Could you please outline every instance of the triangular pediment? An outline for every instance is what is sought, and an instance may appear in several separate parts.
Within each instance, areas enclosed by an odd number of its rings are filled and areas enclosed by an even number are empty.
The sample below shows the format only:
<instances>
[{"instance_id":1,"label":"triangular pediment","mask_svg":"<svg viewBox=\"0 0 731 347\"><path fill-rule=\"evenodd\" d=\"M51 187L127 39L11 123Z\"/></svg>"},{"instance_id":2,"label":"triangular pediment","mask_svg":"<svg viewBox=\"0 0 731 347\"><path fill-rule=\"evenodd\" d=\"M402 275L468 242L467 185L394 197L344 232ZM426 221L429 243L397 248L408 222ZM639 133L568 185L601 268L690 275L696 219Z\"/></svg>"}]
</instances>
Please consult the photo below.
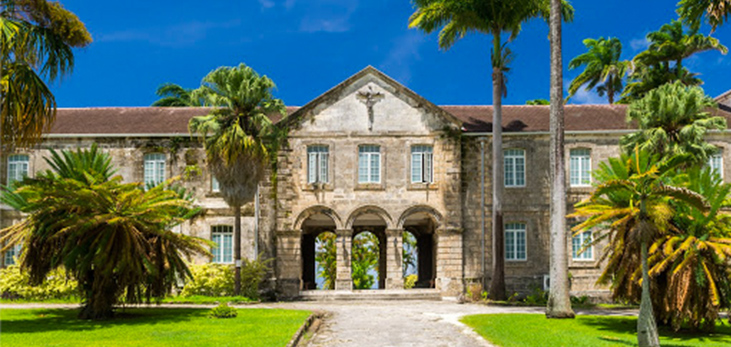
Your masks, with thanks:
<instances>
[{"instance_id":1,"label":"triangular pediment","mask_svg":"<svg viewBox=\"0 0 731 347\"><path fill-rule=\"evenodd\" d=\"M450 114L371 66L362 70L313 100L289 116L285 122L291 131L313 133L383 134L398 133L423 134L441 131L446 128L459 129L461 122Z\"/></svg>"}]
</instances>

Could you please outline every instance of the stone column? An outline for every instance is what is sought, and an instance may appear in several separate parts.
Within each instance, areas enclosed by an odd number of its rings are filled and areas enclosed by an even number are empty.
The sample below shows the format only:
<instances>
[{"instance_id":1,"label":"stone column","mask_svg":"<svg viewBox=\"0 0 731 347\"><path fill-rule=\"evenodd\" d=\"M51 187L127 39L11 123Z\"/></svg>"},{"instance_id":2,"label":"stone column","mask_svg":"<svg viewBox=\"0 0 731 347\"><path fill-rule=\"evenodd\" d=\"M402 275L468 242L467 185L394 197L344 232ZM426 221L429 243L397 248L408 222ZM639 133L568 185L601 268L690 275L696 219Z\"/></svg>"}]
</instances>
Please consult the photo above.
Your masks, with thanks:
<instances>
[{"instance_id":1,"label":"stone column","mask_svg":"<svg viewBox=\"0 0 731 347\"><path fill-rule=\"evenodd\" d=\"M301 274L302 268L301 245L301 232L297 230L276 230L277 248L276 272L277 280L277 290L279 295L285 299L298 297L301 289Z\"/></svg>"},{"instance_id":2,"label":"stone column","mask_svg":"<svg viewBox=\"0 0 731 347\"><path fill-rule=\"evenodd\" d=\"M335 231L336 235L336 265L337 269L336 273L335 290L353 290L353 283L351 273L351 255L353 230L349 229L339 229Z\"/></svg>"},{"instance_id":3,"label":"stone column","mask_svg":"<svg viewBox=\"0 0 731 347\"><path fill-rule=\"evenodd\" d=\"M386 233L386 280L385 289L404 289L403 268L403 234L404 230L400 229L388 229Z\"/></svg>"},{"instance_id":4,"label":"stone column","mask_svg":"<svg viewBox=\"0 0 731 347\"><path fill-rule=\"evenodd\" d=\"M440 290L443 296L457 296L462 293L464 289L463 278L463 245L461 229L455 228L440 228L436 230L437 251L436 252L436 280L435 287Z\"/></svg>"}]
</instances>

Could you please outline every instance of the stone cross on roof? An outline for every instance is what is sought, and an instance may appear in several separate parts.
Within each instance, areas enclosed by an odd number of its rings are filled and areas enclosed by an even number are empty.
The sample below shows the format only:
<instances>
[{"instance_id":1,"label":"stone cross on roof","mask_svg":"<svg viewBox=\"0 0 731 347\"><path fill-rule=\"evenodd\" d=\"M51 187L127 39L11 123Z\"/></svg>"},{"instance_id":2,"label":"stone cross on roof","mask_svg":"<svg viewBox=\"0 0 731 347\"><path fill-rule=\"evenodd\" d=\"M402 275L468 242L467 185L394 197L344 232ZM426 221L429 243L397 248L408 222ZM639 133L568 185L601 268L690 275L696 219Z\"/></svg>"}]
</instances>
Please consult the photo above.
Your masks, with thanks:
<instances>
[{"instance_id":1,"label":"stone cross on roof","mask_svg":"<svg viewBox=\"0 0 731 347\"><path fill-rule=\"evenodd\" d=\"M368 91L366 92L361 91L357 93L357 98L363 102L366 106L368 110L369 123L368 128L370 132L373 126L374 118L373 106L384 98L383 94L379 92L373 92L372 87L369 86Z\"/></svg>"}]
</instances>

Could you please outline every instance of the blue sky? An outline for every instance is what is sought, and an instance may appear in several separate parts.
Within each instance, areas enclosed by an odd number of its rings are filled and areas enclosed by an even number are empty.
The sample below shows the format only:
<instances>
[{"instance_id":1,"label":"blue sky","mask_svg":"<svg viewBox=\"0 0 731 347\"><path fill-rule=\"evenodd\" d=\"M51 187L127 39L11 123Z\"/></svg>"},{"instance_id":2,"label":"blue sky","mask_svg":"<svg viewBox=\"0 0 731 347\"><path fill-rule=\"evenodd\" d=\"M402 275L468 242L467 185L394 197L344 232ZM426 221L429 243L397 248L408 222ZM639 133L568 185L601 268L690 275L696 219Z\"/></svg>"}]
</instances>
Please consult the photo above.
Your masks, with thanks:
<instances>
[{"instance_id":1,"label":"blue sky","mask_svg":"<svg viewBox=\"0 0 731 347\"><path fill-rule=\"evenodd\" d=\"M447 105L492 104L489 64L490 39L485 35L473 34L460 41L449 51L438 50L436 34L428 35L406 27L413 9L409 0L303 0L115 1L61 0L62 4L85 22L95 41L89 47L76 51L76 67L73 74L52 85L60 107L112 106L147 106L157 99L153 91L162 83L171 82L190 88L196 88L205 74L219 66L232 66L243 62L273 79L279 88L274 93L288 105L301 106L368 65L372 65L436 104ZM646 47L645 35L675 18L675 0L617 0L609 1L575 0L576 20L564 26L564 65L573 57L584 52L583 38L619 37L624 46L624 58L628 59ZM549 97L549 58L548 27L544 21L535 20L525 25L520 35L510 46L516 54L508 80L508 95L504 104L523 104L526 100ZM706 93L714 97L731 88L731 57L707 51L684 62L692 71L701 73ZM572 103L606 103L595 94L582 92L573 99ZM731 23L713 35L731 47ZM564 76L566 86L579 72L566 70Z\"/></svg>"}]
</instances>

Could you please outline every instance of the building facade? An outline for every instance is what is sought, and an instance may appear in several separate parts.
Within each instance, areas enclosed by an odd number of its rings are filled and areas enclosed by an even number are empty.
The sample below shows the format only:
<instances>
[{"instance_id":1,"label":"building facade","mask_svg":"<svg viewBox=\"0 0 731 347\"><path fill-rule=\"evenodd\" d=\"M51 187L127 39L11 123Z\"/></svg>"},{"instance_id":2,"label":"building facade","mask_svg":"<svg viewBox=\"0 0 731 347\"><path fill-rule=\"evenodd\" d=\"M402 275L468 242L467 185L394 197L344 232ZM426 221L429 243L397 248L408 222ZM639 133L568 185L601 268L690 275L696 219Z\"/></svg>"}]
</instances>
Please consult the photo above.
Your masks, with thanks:
<instances>
[{"instance_id":1,"label":"building facade","mask_svg":"<svg viewBox=\"0 0 731 347\"><path fill-rule=\"evenodd\" d=\"M336 234L337 272L335 290L352 291L352 238L369 231L377 238L379 250L377 288L403 289L403 234L408 231L416 240L418 288L432 288L445 296L455 296L465 291L466 286L490 278L491 248L491 106L437 106L370 66L301 107L288 107L289 116L278 123L289 128L289 139L279 154L276 186L271 179L261 183L257 200L243 209L242 250L249 259L258 254L275 259L269 285L282 297L291 298L316 287L316 237L325 231ZM207 212L204 218L180 226L176 231L215 241L214 258L194 260L232 263L232 213L220 196L216 182L207 170L202 145L191 139L186 128L190 117L207 114L206 108L104 108L60 109L53 129L37 148L3 154L2 182L8 182L49 168L43 159L50 149L89 147L93 142L109 153L123 180L154 183L177 175ZM549 268L549 106L504 106L503 113L505 172L505 194L504 209L506 258L505 269L508 290L524 293L547 285ZM625 121L625 106L583 105L566 107L567 208L591 194L592 187L591 171L609 157L619 155L618 139L633 130ZM573 234L566 230L573 291L589 294L602 293L603 288L594 285L601 271L602 244L581 251L592 233ZM710 133L710 141L722 150L709 163L728 179L731 170L723 164L729 160L731 134L727 131ZM2 207L2 227L22 219L18 212ZM3 257L3 264L13 263L13 250ZM731 121L731 113L719 109L719 113Z\"/></svg>"}]
</instances>

